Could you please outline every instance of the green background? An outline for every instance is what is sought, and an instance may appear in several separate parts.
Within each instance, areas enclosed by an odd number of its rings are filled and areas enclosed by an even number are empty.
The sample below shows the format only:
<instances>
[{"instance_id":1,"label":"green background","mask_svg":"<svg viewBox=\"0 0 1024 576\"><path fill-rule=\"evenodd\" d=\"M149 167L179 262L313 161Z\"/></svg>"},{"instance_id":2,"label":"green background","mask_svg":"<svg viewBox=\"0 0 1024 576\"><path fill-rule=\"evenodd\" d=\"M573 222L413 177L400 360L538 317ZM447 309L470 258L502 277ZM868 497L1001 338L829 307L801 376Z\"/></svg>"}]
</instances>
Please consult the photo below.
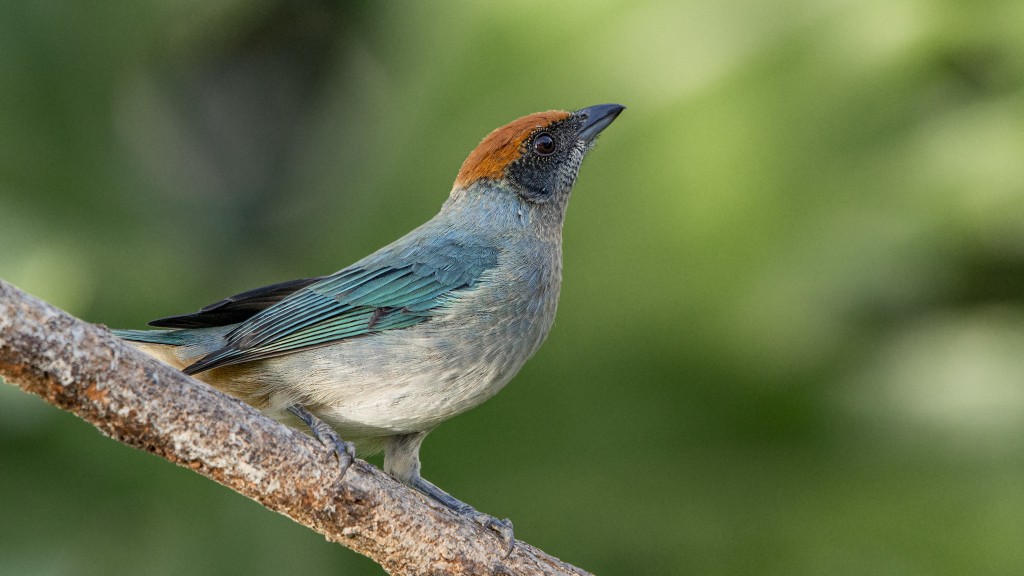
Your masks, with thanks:
<instances>
[{"instance_id":1,"label":"green background","mask_svg":"<svg viewBox=\"0 0 1024 576\"><path fill-rule=\"evenodd\" d=\"M0 277L89 321L130 328L266 283L336 271L433 216L467 153L493 128L532 111L616 102L628 106L584 164L566 223L564 285L557 323L547 343L506 390L484 405L439 427L423 446L424 476L484 511L514 520L518 537L598 574L1017 575L1024 573L1024 7L1020 0L961 2L937 0L697 0L648 2L364 3L239 1L41 2L22 0L0 3ZM10 386L0 389L0 574L380 574L373 563L184 469L103 438L95 429Z\"/></svg>"}]
</instances>

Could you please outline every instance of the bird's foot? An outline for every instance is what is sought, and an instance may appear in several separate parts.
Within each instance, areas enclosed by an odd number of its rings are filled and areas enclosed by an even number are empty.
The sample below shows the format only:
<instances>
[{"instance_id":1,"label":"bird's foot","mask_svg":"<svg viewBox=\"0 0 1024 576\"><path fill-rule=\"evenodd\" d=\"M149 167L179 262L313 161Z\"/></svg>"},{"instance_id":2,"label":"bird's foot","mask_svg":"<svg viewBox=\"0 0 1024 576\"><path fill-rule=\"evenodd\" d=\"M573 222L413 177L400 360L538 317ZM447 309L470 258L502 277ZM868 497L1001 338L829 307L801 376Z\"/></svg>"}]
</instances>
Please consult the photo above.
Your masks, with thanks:
<instances>
[{"instance_id":1,"label":"bird's foot","mask_svg":"<svg viewBox=\"0 0 1024 576\"><path fill-rule=\"evenodd\" d=\"M514 547L515 540L512 522L508 518L500 520L492 516L475 510L471 508L467 515L480 525L496 532L503 541L505 546L505 552L504 557L507 558L511 553Z\"/></svg>"},{"instance_id":2,"label":"bird's foot","mask_svg":"<svg viewBox=\"0 0 1024 576\"><path fill-rule=\"evenodd\" d=\"M350 442L344 441L333 428L310 412L303 406L295 404L289 406L288 410L302 421L310 430L313 436L333 452L338 461L342 477L355 459L355 446Z\"/></svg>"},{"instance_id":3,"label":"bird's foot","mask_svg":"<svg viewBox=\"0 0 1024 576\"><path fill-rule=\"evenodd\" d=\"M478 524L497 533L504 545L504 552L503 557L507 558L511 553L514 547L515 541L512 522L508 519L500 520L495 517L480 512L471 506L462 502L430 482L417 475L412 480L411 484L414 488L456 512L471 519Z\"/></svg>"}]
</instances>

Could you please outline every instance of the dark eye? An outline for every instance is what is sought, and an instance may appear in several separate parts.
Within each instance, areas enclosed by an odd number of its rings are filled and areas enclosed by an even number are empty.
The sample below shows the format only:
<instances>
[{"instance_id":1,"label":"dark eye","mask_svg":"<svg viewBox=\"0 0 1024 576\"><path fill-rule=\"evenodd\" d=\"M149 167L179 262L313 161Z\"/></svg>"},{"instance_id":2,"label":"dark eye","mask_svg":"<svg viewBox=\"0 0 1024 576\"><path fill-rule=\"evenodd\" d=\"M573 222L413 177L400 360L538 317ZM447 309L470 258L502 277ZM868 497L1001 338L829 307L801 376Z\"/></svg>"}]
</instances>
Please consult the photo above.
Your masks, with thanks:
<instances>
[{"instance_id":1,"label":"dark eye","mask_svg":"<svg viewBox=\"0 0 1024 576\"><path fill-rule=\"evenodd\" d=\"M548 156L555 152L555 142L551 135L546 133L542 133L534 139L533 146L534 152L542 156Z\"/></svg>"}]
</instances>

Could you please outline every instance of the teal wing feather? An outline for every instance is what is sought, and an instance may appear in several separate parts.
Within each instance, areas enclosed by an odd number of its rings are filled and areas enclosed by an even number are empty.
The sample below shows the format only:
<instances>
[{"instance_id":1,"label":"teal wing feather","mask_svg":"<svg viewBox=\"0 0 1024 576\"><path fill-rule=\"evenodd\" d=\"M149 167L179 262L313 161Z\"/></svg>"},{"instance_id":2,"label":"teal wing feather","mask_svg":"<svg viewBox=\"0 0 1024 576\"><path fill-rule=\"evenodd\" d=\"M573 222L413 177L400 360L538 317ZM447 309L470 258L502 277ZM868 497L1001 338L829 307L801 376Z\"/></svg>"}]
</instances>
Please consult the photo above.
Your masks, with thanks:
<instances>
[{"instance_id":1,"label":"teal wing feather","mask_svg":"<svg viewBox=\"0 0 1024 576\"><path fill-rule=\"evenodd\" d=\"M183 370L190 375L221 366L268 358L372 333L409 327L429 319L455 295L474 286L485 272L497 264L498 249L449 239L433 245L429 251L414 245L403 251L396 249L386 250L378 257L361 262L299 290L241 323L225 335L225 346L205 356Z\"/></svg>"}]
</instances>

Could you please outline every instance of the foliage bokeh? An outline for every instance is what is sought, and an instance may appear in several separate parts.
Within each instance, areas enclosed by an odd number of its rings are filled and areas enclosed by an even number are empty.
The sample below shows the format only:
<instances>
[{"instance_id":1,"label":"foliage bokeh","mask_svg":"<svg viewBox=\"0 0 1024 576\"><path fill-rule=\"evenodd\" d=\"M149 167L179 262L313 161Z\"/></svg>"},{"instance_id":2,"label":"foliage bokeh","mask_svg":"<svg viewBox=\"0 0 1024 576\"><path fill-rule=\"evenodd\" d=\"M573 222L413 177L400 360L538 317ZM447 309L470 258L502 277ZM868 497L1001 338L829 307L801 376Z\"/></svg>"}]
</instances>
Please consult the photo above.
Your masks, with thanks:
<instances>
[{"instance_id":1,"label":"foliage bokeh","mask_svg":"<svg viewBox=\"0 0 1024 576\"><path fill-rule=\"evenodd\" d=\"M629 106L583 166L565 231L565 279L558 321L546 345L507 389L483 406L438 428L424 445L424 475L480 509L515 521L518 537L598 574L1018 574L1024 572L1024 39L1024 4L1014 0L961 3L937 0L486 3L195 2L48 3L18 0L0 7L0 277L89 321L140 328L148 319L187 311L253 286L336 270L413 228L436 212L465 156L488 130L529 111L617 102ZM4 385L0 402L0 572L14 574L381 573L372 563L185 470L104 439L88 426Z\"/></svg>"}]
</instances>

